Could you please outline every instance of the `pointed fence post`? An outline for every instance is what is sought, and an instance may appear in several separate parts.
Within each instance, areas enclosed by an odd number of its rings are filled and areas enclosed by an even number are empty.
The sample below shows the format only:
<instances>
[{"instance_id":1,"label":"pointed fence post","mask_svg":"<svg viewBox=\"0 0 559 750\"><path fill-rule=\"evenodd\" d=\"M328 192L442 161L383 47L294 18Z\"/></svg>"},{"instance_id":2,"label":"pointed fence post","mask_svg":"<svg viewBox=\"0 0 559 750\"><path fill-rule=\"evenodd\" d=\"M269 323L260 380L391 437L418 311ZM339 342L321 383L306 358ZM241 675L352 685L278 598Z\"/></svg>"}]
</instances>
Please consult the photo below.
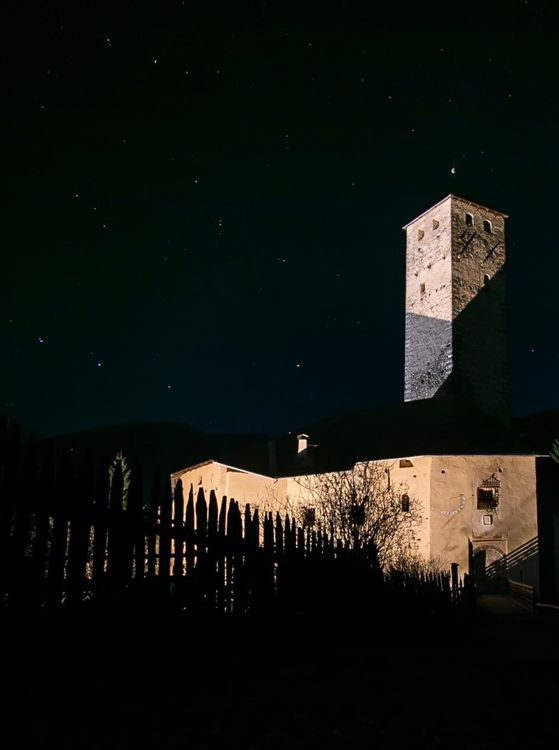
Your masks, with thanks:
<instances>
[{"instance_id":1,"label":"pointed fence post","mask_svg":"<svg viewBox=\"0 0 559 750\"><path fill-rule=\"evenodd\" d=\"M127 538L126 561L127 576L130 582L130 593L129 602L135 606L141 605L144 600L143 594L146 570L145 528L143 494L142 490L143 484L143 478L140 466L136 463L131 470L128 492L127 513Z\"/></svg>"},{"instance_id":2,"label":"pointed fence post","mask_svg":"<svg viewBox=\"0 0 559 750\"><path fill-rule=\"evenodd\" d=\"M217 544L217 598L216 600L217 612L221 615L225 614L227 607L226 578L226 529L227 507L227 498L223 495L218 518L218 528L216 544Z\"/></svg>"},{"instance_id":3,"label":"pointed fence post","mask_svg":"<svg viewBox=\"0 0 559 750\"><path fill-rule=\"evenodd\" d=\"M35 531L34 503L37 491L38 467L38 452L36 440L34 436L29 441L24 451L21 475L17 489L13 527L9 548L9 561L8 568L11 572L11 595L8 600L13 607L24 608L28 605L27 598L29 593L30 575L31 550L29 542Z\"/></svg>"},{"instance_id":4,"label":"pointed fence post","mask_svg":"<svg viewBox=\"0 0 559 750\"><path fill-rule=\"evenodd\" d=\"M144 586L144 600L149 609L156 608L158 597L158 553L159 537L158 532L159 510L162 500L162 488L161 469L157 467L153 476L150 495L144 507L145 546L146 552L146 580Z\"/></svg>"},{"instance_id":5,"label":"pointed fence post","mask_svg":"<svg viewBox=\"0 0 559 750\"><path fill-rule=\"evenodd\" d=\"M106 561L108 514L109 480L107 469L103 468L98 472L95 490L94 507L94 525L92 567L92 586L95 603L98 607L103 606L106 598Z\"/></svg>"},{"instance_id":6,"label":"pointed fence post","mask_svg":"<svg viewBox=\"0 0 559 750\"><path fill-rule=\"evenodd\" d=\"M166 609L168 605L171 592L170 586L171 582L171 549L172 527L171 511L172 509L172 494L169 477L163 485L163 490L161 502L159 508L159 554L158 587L161 605Z\"/></svg>"},{"instance_id":7,"label":"pointed fence post","mask_svg":"<svg viewBox=\"0 0 559 750\"><path fill-rule=\"evenodd\" d=\"M185 515L185 525L184 529L186 545L186 569L187 575L193 571L195 562L195 521L194 498L193 487L191 483L189 490L188 498Z\"/></svg>"},{"instance_id":8,"label":"pointed fence post","mask_svg":"<svg viewBox=\"0 0 559 750\"><path fill-rule=\"evenodd\" d=\"M74 608L79 608L91 593L87 588L86 573L89 545L89 534L93 508L92 504L95 491L95 472L92 465L86 463L81 466L75 486L75 492L70 513L70 530L68 554L68 604Z\"/></svg>"},{"instance_id":9,"label":"pointed fence post","mask_svg":"<svg viewBox=\"0 0 559 750\"><path fill-rule=\"evenodd\" d=\"M458 591L458 569L459 565L454 561L451 565L451 579L452 597L452 601L455 602L457 597Z\"/></svg>"},{"instance_id":10,"label":"pointed fence post","mask_svg":"<svg viewBox=\"0 0 559 750\"><path fill-rule=\"evenodd\" d=\"M12 522L17 502L18 476L20 467L21 451L19 428L7 421L0 423L3 452L0 458L0 593L4 598L8 593L8 605L9 603L9 590L12 584L11 549Z\"/></svg>"},{"instance_id":11,"label":"pointed fence post","mask_svg":"<svg viewBox=\"0 0 559 750\"><path fill-rule=\"evenodd\" d=\"M231 498L227 519L227 540L228 544L227 573L230 614L243 614L245 605L243 566L243 550L242 521L239 507L235 500Z\"/></svg>"},{"instance_id":12,"label":"pointed fence post","mask_svg":"<svg viewBox=\"0 0 559 750\"><path fill-rule=\"evenodd\" d=\"M46 603L46 585L48 565L48 552L51 541L51 522L50 513L55 504L56 469L52 445L44 452L43 463L39 476L36 504L36 530L32 553L31 574L32 581L30 592L33 607L43 607Z\"/></svg>"},{"instance_id":13,"label":"pointed fence post","mask_svg":"<svg viewBox=\"0 0 559 750\"><path fill-rule=\"evenodd\" d=\"M196 527L195 531L196 547L195 583L196 608L201 611L206 609L209 593L207 546L208 508L203 488L200 486L198 489L195 508L196 518Z\"/></svg>"},{"instance_id":14,"label":"pointed fence post","mask_svg":"<svg viewBox=\"0 0 559 750\"><path fill-rule=\"evenodd\" d=\"M173 567L173 576L177 585L178 579L182 578L184 571L184 524L183 520L184 516L184 501L182 480L179 478L176 482L173 494L173 516L172 520L173 530L173 554L174 558Z\"/></svg>"},{"instance_id":15,"label":"pointed fence post","mask_svg":"<svg viewBox=\"0 0 559 750\"><path fill-rule=\"evenodd\" d=\"M208 584L207 609L213 614L219 609L220 593L220 584L218 572L219 549L218 526L218 508L217 499L214 490L210 490L208 509L207 548L207 572Z\"/></svg>"},{"instance_id":16,"label":"pointed fence post","mask_svg":"<svg viewBox=\"0 0 559 750\"><path fill-rule=\"evenodd\" d=\"M109 591L109 599L112 605L117 607L122 603L124 582L123 577L123 506L124 480L121 462L116 460L113 466L113 472L110 478L108 524L107 561L107 574L106 578Z\"/></svg>"},{"instance_id":17,"label":"pointed fence post","mask_svg":"<svg viewBox=\"0 0 559 750\"><path fill-rule=\"evenodd\" d=\"M53 508L53 530L48 562L47 590L47 607L55 608L61 605L64 599L65 591L65 573L68 537L68 515L73 493L73 479L70 459L67 455L61 462L58 473L55 504Z\"/></svg>"}]
</instances>

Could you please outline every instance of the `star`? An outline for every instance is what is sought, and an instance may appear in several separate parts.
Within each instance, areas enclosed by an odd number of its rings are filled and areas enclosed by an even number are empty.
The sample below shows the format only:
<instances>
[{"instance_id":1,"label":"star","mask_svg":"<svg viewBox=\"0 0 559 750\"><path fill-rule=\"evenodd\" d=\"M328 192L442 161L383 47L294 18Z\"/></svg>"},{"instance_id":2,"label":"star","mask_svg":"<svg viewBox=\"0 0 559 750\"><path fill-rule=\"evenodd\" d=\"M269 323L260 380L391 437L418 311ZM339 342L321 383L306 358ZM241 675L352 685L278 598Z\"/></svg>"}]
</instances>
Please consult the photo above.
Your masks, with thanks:
<instances>
[{"instance_id":1,"label":"star","mask_svg":"<svg viewBox=\"0 0 559 750\"><path fill-rule=\"evenodd\" d=\"M451 170L450 169L452 175L455 175L456 173L456 168L454 167L452 167Z\"/></svg>"},{"instance_id":2,"label":"star","mask_svg":"<svg viewBox=\"0 0 559 750\"><path fill-rule=\"evenodd\" d=\"M42 337L38 337L37 342L38 340L38 343L42 344L44 343L44 339Z\"/></svg>"}]
</instances>

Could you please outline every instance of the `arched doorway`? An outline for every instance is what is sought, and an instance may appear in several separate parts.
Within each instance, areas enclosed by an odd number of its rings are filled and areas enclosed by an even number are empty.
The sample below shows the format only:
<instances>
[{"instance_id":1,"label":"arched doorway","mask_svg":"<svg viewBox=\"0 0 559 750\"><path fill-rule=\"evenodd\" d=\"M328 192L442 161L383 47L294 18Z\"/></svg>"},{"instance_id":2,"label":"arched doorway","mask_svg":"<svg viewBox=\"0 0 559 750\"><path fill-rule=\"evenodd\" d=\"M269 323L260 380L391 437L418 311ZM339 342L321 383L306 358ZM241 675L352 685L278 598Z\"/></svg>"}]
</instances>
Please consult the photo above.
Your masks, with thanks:
<instances>
[{"instance_id":1,"label":"arched doorway","mask_svg":"<svg viewBox=\"0 0 559 750\"><path fill-rule=\"evenodd\" d=\"M505 576L505 556L503 552L497 548L492 546L484 546L474 549L472 561L472 571L473 579L478 591L495 593L504 591L506 589Z\"/></svg>"}]
</instances>

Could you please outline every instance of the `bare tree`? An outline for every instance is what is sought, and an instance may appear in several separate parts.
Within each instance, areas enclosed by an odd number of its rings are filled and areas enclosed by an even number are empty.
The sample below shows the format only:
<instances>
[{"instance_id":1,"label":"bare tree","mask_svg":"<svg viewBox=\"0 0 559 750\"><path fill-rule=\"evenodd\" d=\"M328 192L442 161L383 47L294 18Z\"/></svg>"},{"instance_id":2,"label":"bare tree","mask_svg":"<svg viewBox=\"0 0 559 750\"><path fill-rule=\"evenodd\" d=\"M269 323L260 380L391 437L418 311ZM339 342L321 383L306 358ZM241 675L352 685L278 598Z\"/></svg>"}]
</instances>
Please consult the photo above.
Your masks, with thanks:
<instances>
[{"instance_id":1,"label":"bare tree","mask_svg":"<svg viewBox=\"0 0 559 750\"><path fill-rule=\"evenodd\" d=\"M402 558L413 559L417 557L416 531L421 519L421 502L410 494L407 485L392 486L385 464L373 461L356 463L352 469L329 473L301 476L297 480L308 501L300 503L296 512L301 525L315 524L334 538L351 547L361 547L374 546L381 567L385 569Z\"/></svg>"}]
</instances>

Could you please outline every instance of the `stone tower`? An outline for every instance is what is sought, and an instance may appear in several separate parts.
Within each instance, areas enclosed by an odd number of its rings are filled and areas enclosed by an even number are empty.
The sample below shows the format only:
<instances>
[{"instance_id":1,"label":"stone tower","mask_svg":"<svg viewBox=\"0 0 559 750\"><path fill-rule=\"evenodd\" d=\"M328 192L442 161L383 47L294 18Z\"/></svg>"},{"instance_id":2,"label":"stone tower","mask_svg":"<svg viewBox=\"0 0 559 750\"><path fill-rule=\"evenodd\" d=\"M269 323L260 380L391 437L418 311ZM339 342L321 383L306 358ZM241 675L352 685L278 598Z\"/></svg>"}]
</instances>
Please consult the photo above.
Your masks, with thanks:
<instances>
[{"instance_id":1,"label":"stone tower","mask_svg":"<svg viewBox=\"0 0 559 750\"><path fill-rule=\"evenodd\" d=\"M406 236L405 396L405 401L431 398L438 395L449 395L465 400L486 413L504 417L508 412L508 384L506 342L506 317L504 276L505 254L505 223L506 215L450 194L404 227Z\"/></svg>"}]
</instances>

